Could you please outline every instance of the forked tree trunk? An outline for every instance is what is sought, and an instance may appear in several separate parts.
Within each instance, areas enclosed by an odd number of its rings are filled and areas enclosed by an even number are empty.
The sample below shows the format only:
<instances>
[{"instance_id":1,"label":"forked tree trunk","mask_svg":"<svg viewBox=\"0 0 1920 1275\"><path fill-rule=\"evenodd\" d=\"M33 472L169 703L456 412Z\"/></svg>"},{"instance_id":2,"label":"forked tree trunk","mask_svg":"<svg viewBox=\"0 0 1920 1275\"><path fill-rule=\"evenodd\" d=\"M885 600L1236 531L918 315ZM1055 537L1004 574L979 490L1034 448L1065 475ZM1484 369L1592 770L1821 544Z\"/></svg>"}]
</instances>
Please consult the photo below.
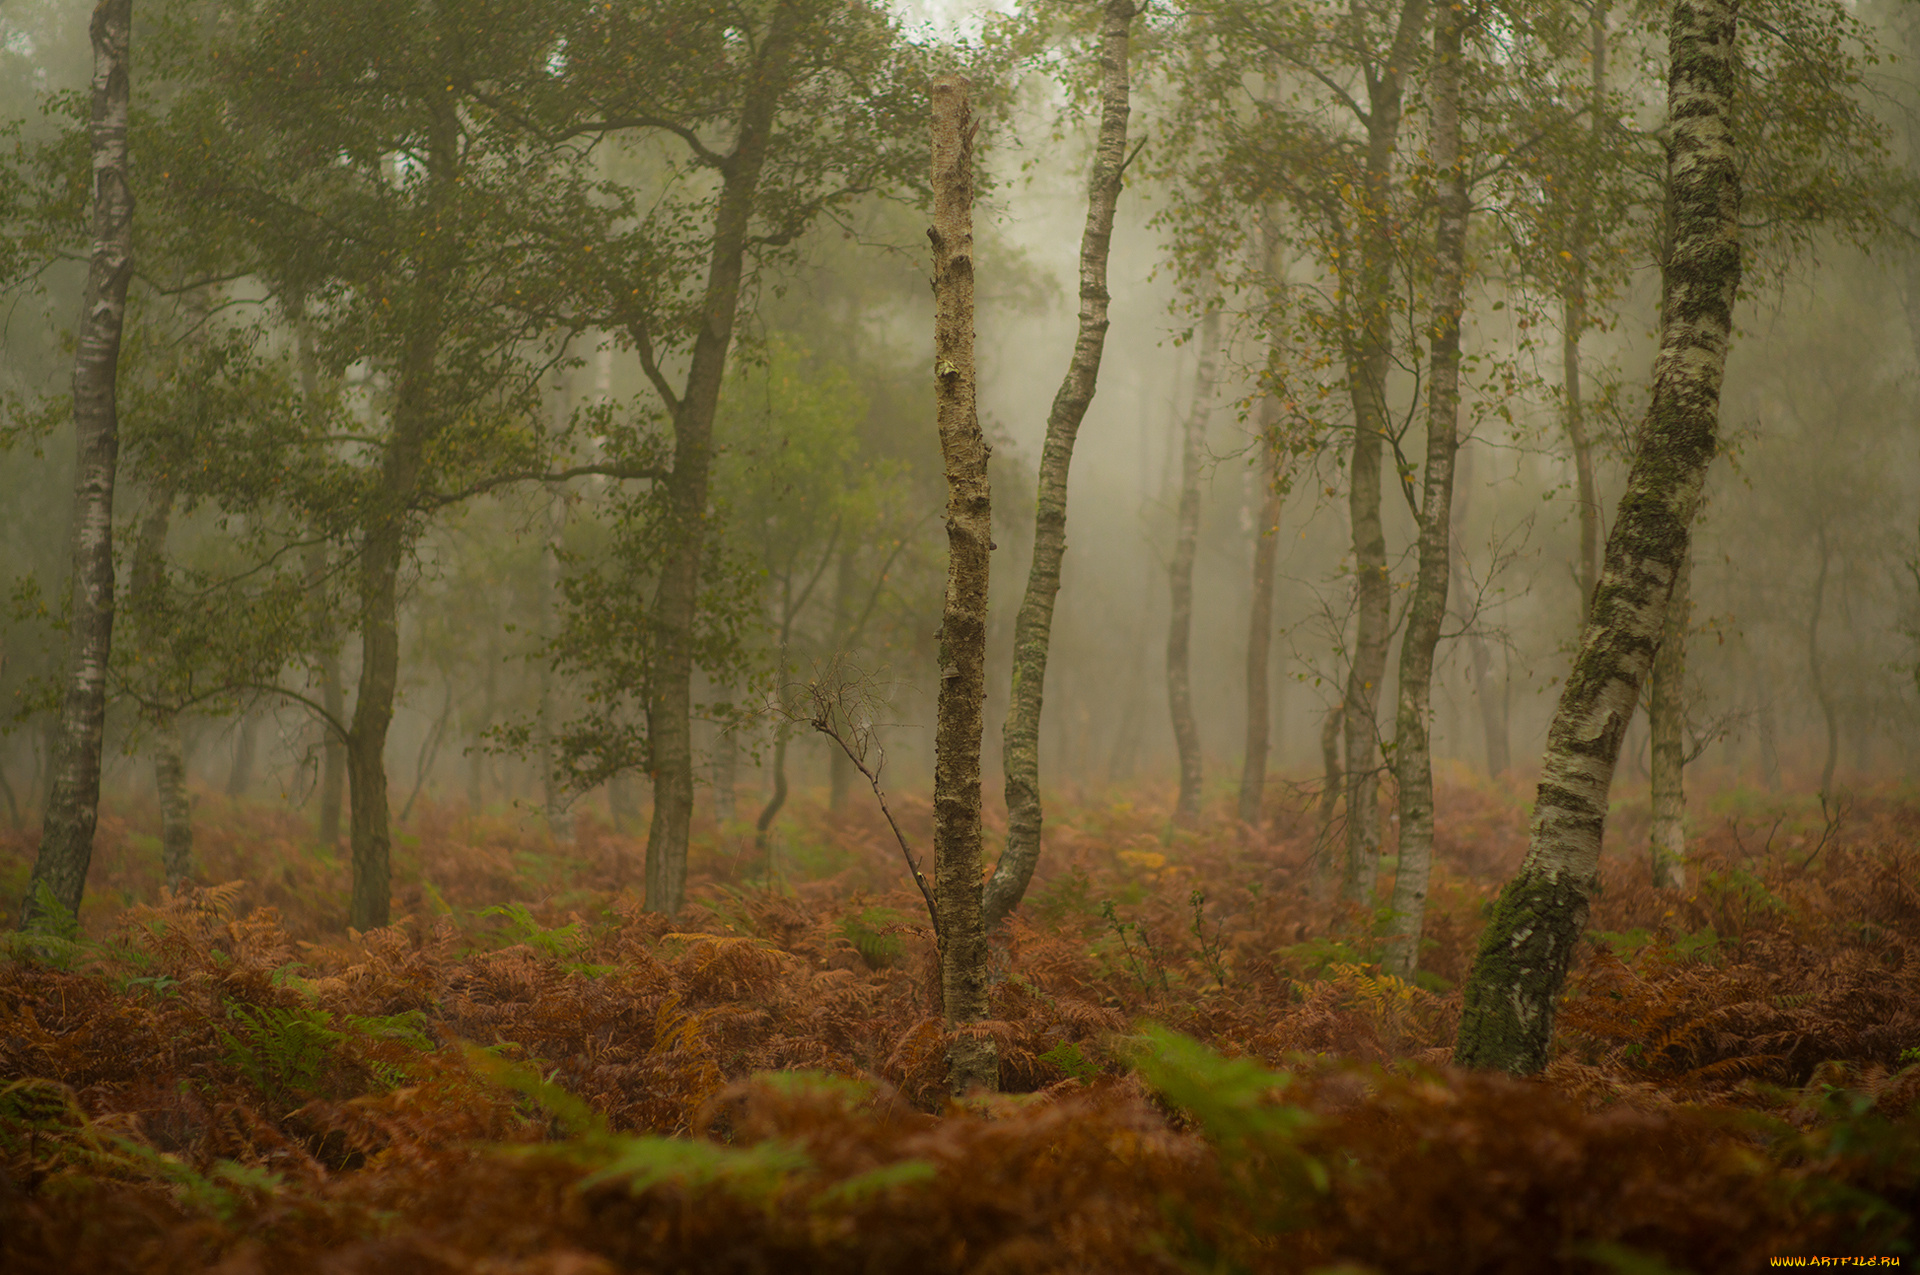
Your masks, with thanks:
<instances>
[{"instance_id":1,"label":"forked tree trunk","mask_svg":"<svg viewBox=\"0 0 1920 1275\"><path fill-rule=\"evenodd\" d=\"M1015 623L1009 708L1003 729L1003 763L1008 822L1005 848L985 889L985 921L990 930L1019 904L1039 859L1043 816L1039 784L1039 734L1052 619L1066 543L1068 476L1077 433L1095 393L1108 325L1107 260L1125 161L1129 112L1129 48L1131 25L1138 10L1133 0L1107 0L1101 31L1101 115L1080 256L1078 333L1068 368L1051 407L1039 470L1033 553L1025 592Z\"/></svg>"},{"instance_id":2,"label":"forked tree trunk","mask_svg":"<svg viewBox=\"0 0 1920 1275\"><path fill-rule=\"evenodd\" d=\"M1356 631L1344 702L1347 859L1343 895L1348 902L1370 907L1376 883L1380 854L1378 701L1392 635L1388 557L1381 508L1383 448L1389 425L1387 382L1391 361L1392 272L1397 253L1392 216L1392 175L1403 110L1404 84L1426 24L1427 0L1402 0L1394 43L1380 73L1368 76L1369 108L1365 118L1367 142L1363 205L1355 232L1360 264L1351 282L1344 281L1353 330L1347 354L1347 377L1355 430L1349 461L1349 509L1355 576Z\"/></svg>"},{"instance_id":3,"label":"forked tree trunk","mask_svg":"<svg viewBox=\"0 0 1920 1275\"><path fill-rule=\"evenodd\" d=\"M1431 865L1434 824L1430 697L1435 651L1446 610L1452 563L1451 510L1459 399L1460 328L1469 201L1461 155L1459 108L1462 48L1467 17L1464 7L1445 3L1438 8L1430 82L1431 158L1437 177L1438 208L1425 467L1419 526L1417 577L1407 613L1399 667L1395 760L1400 816L1398 866L1392 898L1386 966L1402 979L1411 976L1417 965Z\"/></svg>"},{"instance_id":4,"label":"forked tree trunk","mask_svg":"<svg viewBox=\"0 0 1920 1275\"><path fill-rule=\"evenodd\" d=\"M949 1034L949 1087L954 1094L998 1089L995 1042L975 1028L988 1012L987 947L981 883L981 770L987 602L991 540L988 448L977 419L974 354L974 276L972 218L974 121L969 102L969 81L946 74L933 81L932 95L933 279L935 298L935 375L937 422L948 491L946 520L949 560L940 634L934 786L935 889L944 1012Z\"/></svg>"},{"instance_id":5,"label":"forked tree trunk","mask_svg":"<svg viewBox=\"0 0 1920 1275\"><path fill-rule=\"evenodd\" d=\"M1207 425L1210 419L1216 367L1221 341L1219 312L1210 310L1202 321L1192 405L1184 425L1181 442L1181 484L1177 510L1175 542L1169 570L1171 603L1166 656L1168 699L1179 764L1179 790L1174 818L1177 826L1190 826L1198 820L1202 778L1201 744L1191 694L1192 579L1197 550L1201 500L1200 479Z\"/></svg>"},{"instance_id":6,"label":"forked tree trunk","mask_svg":"<svg viewBox=\"0 0 1920 1275\"><path fill-rule=\"evenodd\" d=\"M1551 723L1526 859L1491 911L1467 988L1454 1061L1464 1067L1532 1074L1548 1062L1556 1004L1597 884L1608 795L1622 740L1657 651L1671 591L1681 572L1708 465L1715 453L1719 397L1740 273L1738 157L1732 135L1733 93L1739 74L1734 0L1677 0L1671 11L1667 204L1672 247L1663 271L1661 334L1650 407L1607 549L1605 567L1580 647Z\"/></svg>"},{"instance_id":7,"label":"forked tree trunk","mask_svg":"<svg viewBox=\"0 0 1920 1275\"><path fill-rule=\"evenodd\" d=\"M667 540L651 615L658 644L647 700L647 724L654 797L646 857L646 910L672 915L683 907L694 788L694 760L691 725L694 626L706 540L714 423L739 304L752 212L777 109L788 85L797 17L787 6L777 6L745 89L734 150L728 158L714 214L713 235L699 328L694 341L683 393L670 402L674 437L673 467L667 479Z\"/></svg>"},{"instance_id":8,"label":"forked tree trunk","mask_svg":"<svg viewBox=\"0 0 1920 1275\"><path fill-rule=\"evenodd\" d=\"M1246 661L1247 711L1243 766L1236 813L1241 823L1256 827L1261 821L1269 751L1272 710L1269 674L1271 660L1277 533L1286 481L1285 453L1277 436L1279 417L1277 401L1270 395L1262 399L1259 424L1262 454L1262 499L1255 534Z\"/></svg>"},{"instance_id":9,"label":"forked tree trunk","mask_svg":"<svg viewBox=\"0 0 1920 1275\"><path fill-rule=\"evenodd\" d=\"M1686 716L1685 682L1692 560L1691 551L1683 559L1666 614L1660 648L1652 669L1649 702L1651 773L1651 883L1658 888L1677 888L1685 886L1685 803L1683 774L1687 759L1684 727Z\"/></svg>"},{"instance_id":10,"label":"forked tree trunk","mask_svg":"<svg viewBox=\"0 0 1920 1275\"><path fill-rule=\"evenodd\" d=\"M116 378L128 287L132 272L132 202L127 144L130 91L131 0L99 0L89 26L95 64L91 86L92 242L73 376L76 451L67 662L62 709L53 738L51 787L44 814L40 847L23 900L20 921L23 929L39 921L41 886L68 913L77 915L89 869L97 821L107 680L114 613L113 500L117 458Z\"/></svg>"}]
</instances>

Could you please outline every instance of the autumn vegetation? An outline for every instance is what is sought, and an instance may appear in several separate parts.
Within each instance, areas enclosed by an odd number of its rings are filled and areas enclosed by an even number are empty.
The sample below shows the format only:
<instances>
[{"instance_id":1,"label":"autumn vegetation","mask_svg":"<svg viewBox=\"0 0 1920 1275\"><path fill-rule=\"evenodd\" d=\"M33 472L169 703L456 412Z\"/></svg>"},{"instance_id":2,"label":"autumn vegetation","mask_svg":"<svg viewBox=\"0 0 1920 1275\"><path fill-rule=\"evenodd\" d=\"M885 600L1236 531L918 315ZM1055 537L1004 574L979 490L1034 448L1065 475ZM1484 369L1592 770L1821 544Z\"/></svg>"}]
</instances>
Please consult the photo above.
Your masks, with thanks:
<instances>
[{"instance_id":1,"label":"autumn vegetation","mask_svg":"<svg viewBox=\"0 0 1920 1275\"><path fill-rule=\"evenodd\" d=\"M696 826L687 911L673 919L641 910L638 841L585 817L567 844L517 816L425 807L396 841L396 923L366 934L343 932L347 865L283 807L202 803L202 888L163 893L155 809L108 811L79 930L17 934L0 973L1 1264L10 1270L438 1271L1039 1270L1722 1271L1757 1269L1773 1253L1906 1253L1920 1179L1920 802L1895 787L1859 797L1844 813L1736 789L1721 795L1691 851L1691 886L1657 891L1629 801L1560 1016L1556 1057L1537 1080L1456 1072L1447 1065L1482 912L1526 847L1521 794L1456 773L1440 785L1427 949L1415 983L1377 972L1387 928L1333 904L1320 867L1331 848L1311 814L1277 806L1269 838L1229 818L1223 793L1197 828L1171 830L1172 789L1060 800L1028 904L995 937L990 1018L1002 1096L949 1101L937 959L925 912L878 811L800 803L769 865L741 827ZM931 804L908 796L892 802L908 838L927 843ZM4 841L8 888L25 883L33 836Z\"/></svg>"}]
</instances>

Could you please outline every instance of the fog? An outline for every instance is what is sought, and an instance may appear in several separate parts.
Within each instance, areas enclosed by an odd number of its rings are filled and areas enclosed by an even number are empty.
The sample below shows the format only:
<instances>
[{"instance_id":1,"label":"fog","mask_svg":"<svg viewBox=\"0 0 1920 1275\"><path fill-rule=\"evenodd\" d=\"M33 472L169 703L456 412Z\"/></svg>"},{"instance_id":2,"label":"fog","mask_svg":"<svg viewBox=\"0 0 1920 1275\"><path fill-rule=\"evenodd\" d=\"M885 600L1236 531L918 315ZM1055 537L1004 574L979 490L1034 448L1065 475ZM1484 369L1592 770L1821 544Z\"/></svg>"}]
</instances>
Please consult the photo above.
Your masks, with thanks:
<instances>
[{"instance_id":1,"label":"fog","mask_svg":"<svg viewBox=\"0 0 1920 1275\"><path fill-rule=\"evenodd\" d=\"M1694 809L1734 787L1800 792L1909 778L1920 733L1916 638L1920 631L1920 446L1914 413L1920 284L1910 239L1891 234L1865 246L1816 226L1798 251L1752 277L1738 309L1721 410L1722 438L1696 537L1687 724ZM737 839L772 790L775 732L792 733L788 766L801 793L826 801L832 746L767 708L837 653L853 657L881 697L888 788L923 793L930 784L943 496L927 366L931 313L919 211L870 202L814 235L751 289L717 427L743 527L746 496L780 461L788 424L754 408L782 347L809 376L841 375L863 400L860 465L884 461L870 545L813 544L785 579L820 581L779 642L781 576L769 568L746 637L755 669L738 740ZM1167 803L1178 775L1165 672L1181 424L1195 396L1194 297L1169 249L1168 136L1179 82L1165 62L1140 73L1136 117L1149 149L1121 198L1109 266L1112 314L1098 386L1073 455L1066 554L1052 637L1041 748L1043 786L1061 796L1130 791ZM1505 732L1510 790L1530 784L1581 625L1577 488L1561 422L1558 333L1515 327L1522 284L1498 268L1489 215L1463 336L1468 354L1506 360L1530 379L1479 415L1470 389L1455 493L1458 572L1435 671L1433 751L1443 776L1487 777L1490 722ZM403 827L422 802L539 814L545 802L538 722L580 714L591 692L541 656L560 570L542 548L557 515L568 564L605 552L618 480L593 478L482 495L424 530L402 573L400 694L386 752L391 807ZM1033 71L984 148L996 183L977 212L979 406L994 452L992 573L984 771L990 807L997 801L1013 622L1031 556L1035 464L1076 331L1075 284L1093 121ZM1229 336L1207 417L1191 658L1209 810L1230 808L1245 730L1245 652L1261 484L1255 423L1267 351L1247 296L1225 295ZM1296 462L1277 531L1270 809L1301 808L1319 791L1322 723L1343 692L1354 607L1343 444L1335 434ZM0 458L0 554L16 602L4 620L6 818L24 827L45 800L72 483L70 421L15 431ZM313 809L324 747L311 713L286 698L255 690L207 700L180 719L194 792ZM1607 322L1584 342L1590 395L1615 387L1609 414L1595 413L1602 531L1611 524L1648 385L1659 296L1658 266L1642 241ZM4 380L15 423L65 388L83 270L68 254L7 293ZM29 118L38 93L85 87L83 6L40 4L6 18L7 114ZM576 334L543 393L555 420L605 404L623 412L651 392L631 349L596 330ZM150 723L124 695L109 710L106 801L124 808L151 801ZM176 520L170 545L181 564L214 574L244 567L248 516L206 504ZM563 794L570 810L639 830L650 805L643 774ZM1388 461L1382 501L1398 624L1418 530ZM1868 81L1899 155L1918 95L1903 64ZM713 817L722 727L696 723L697 821ZM235 322L266 320L281 358L294 348L256 284L240 279L224 292ZM124 479L115 514L126 580L145 482L137 469ZM1629 797L1647 783L1645 718L1628 734L1619 787ZM873 621L850 647L834 640L835 612L873 589ZM1421 391L1404 369L1394 375L1391 411L1414 421ZM288 688L312 687L312 665L294 660L280 674ZM877 584L883 539L909 540ZM647 156L630 150L609 171L643 172ZM1392 683L1380 694L1380 731L1391 735ZM345 643L343 683L354 686L357 647ZM695 701L729 698L725 686L704 680ZM1403 440L1409 458L1424 446L1418 423Z\"/></svg>"}]
</instances>

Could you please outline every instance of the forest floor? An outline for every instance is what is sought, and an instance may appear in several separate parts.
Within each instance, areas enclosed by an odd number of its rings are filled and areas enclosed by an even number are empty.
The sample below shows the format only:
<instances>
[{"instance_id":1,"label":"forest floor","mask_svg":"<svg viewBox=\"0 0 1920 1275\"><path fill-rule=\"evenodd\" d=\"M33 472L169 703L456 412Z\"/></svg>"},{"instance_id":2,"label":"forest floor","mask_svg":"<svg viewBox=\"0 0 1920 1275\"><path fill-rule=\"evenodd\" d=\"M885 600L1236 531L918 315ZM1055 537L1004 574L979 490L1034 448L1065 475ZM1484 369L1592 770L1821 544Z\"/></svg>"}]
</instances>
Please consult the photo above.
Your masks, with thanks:
<instances>
[{"instance_id":1,"label":"forest floor","mask_svg":"<svg viewBox=\"0 0 1920 1275\"><path fill-rule=\"evenodd\" d=\"M1264 835L1222 817L1175 832L1164 792L1116 792L1050 808L1044 864L1025 905L996 946L992 1018L1003 1096L948 1104L932 936L884 822L865 800L838 817L802 800L767 861L744 828L701 831L686 912L671 921L639 910L642 844L582 818L576 842L555 843L524 817L427 808L396 841L395 925L363 936L345 930L345 855L318 849L298 812L202 797L196 812L200 880L229 883L162 898L154 812L108 812L78 930L10 940L0 959L0 1268L10 1271L432 1272L811 1271L1736 1272L1791 1255L1912 1260L1920 1187L1920 796L1910 786L1863 793L1836 817L1813 799L1724 792L1697 821L1687 888L1654 890L1630 805L1610 829L1604 888L1560 1011L1557 1059L1533 1081L1454 1072L1447 1064L1482 912L1524 850L1527 792L1457 774L1443 784L1423 973L1409 984L1379 972L1374 918L1329 901L1312 814L1279 812ZM0 905L13 915L34 849L33 831L0 833ZM915 844L931 844L927 803L894 799Z\"/></svg>"}]
</instances>

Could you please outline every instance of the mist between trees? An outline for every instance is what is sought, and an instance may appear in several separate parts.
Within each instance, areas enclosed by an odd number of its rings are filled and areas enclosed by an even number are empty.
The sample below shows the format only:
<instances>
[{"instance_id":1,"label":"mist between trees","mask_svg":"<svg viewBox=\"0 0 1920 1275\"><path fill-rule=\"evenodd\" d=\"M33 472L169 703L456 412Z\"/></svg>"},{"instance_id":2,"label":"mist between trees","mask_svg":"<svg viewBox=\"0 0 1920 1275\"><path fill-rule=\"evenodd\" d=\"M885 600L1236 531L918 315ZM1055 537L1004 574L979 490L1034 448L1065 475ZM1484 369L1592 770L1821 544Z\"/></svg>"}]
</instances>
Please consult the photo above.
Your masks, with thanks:
<instances>
[{"instance_id":1,"label":"mist between trees","mask_svg":"<svg viewBox=\"0 0 1920 1275\"><path fill-rule=\"evenodd\" d=\"M389 843L426 805L521 809L562 836L582 817L634 834L632 883L669 911L683 898L689 837L776 870L788 794L865 802L853 766L793 711L818 669L855 667L891 788L930 790L944 548L926 241L926 81L941 69L970 73L982 117L974 260L979 415L993 452L984 762L988 806L998 803L1014 622L1033 549L1035 466L1073 339L1099 96L1100 7L1040 4L954 45L861 6L780 3L722 19L700 6L274 4L138 4L133 19L135 265L119 362L120 479L113 510L119 598L105 728L104 799L138 807L176 749L188 793L296 805L356 860L355 926L384 924ZM1250 581L1263 535L1273 551L1268 768L1248 833L1277 811L1325 807L1331 871L1367 899L1392 829L1399 669L1424 524L1436 273L1432 8L1415 0L1345 8L1142 10L1133 23L1132 128L1111 234L1104 360L1078 436L1038 740L1044 792L1132 789L1169 804L1183 773L1169 701L1170 586L1184 499L1194 509L1186 670L1195 733L1179 818L1230 819L1246 774ZM1920 52L1905 10L1776 0L1744 8L1736 98L1745 272L1692 561L1673 722L1689 789L1840 790L1910 773L1920 729L1919 257L1910 230L1920 82L1874 52ZM1430 705L1432 760L1525 785L1534 776L1639 437L1660 319L1667 49L1662 7L1464 9L1456 109L1466 218L1458 424ZM70 619L71 341L88 259L87 27L73 4L9 6L0 99L22 142L7 178L6 451L0 455L0 539L8 572L0 817L27 828L47 805ZM1652 766L1644 711L1627 726L1616 788L1634 801Z\"/></svg>"}]
</instances>

